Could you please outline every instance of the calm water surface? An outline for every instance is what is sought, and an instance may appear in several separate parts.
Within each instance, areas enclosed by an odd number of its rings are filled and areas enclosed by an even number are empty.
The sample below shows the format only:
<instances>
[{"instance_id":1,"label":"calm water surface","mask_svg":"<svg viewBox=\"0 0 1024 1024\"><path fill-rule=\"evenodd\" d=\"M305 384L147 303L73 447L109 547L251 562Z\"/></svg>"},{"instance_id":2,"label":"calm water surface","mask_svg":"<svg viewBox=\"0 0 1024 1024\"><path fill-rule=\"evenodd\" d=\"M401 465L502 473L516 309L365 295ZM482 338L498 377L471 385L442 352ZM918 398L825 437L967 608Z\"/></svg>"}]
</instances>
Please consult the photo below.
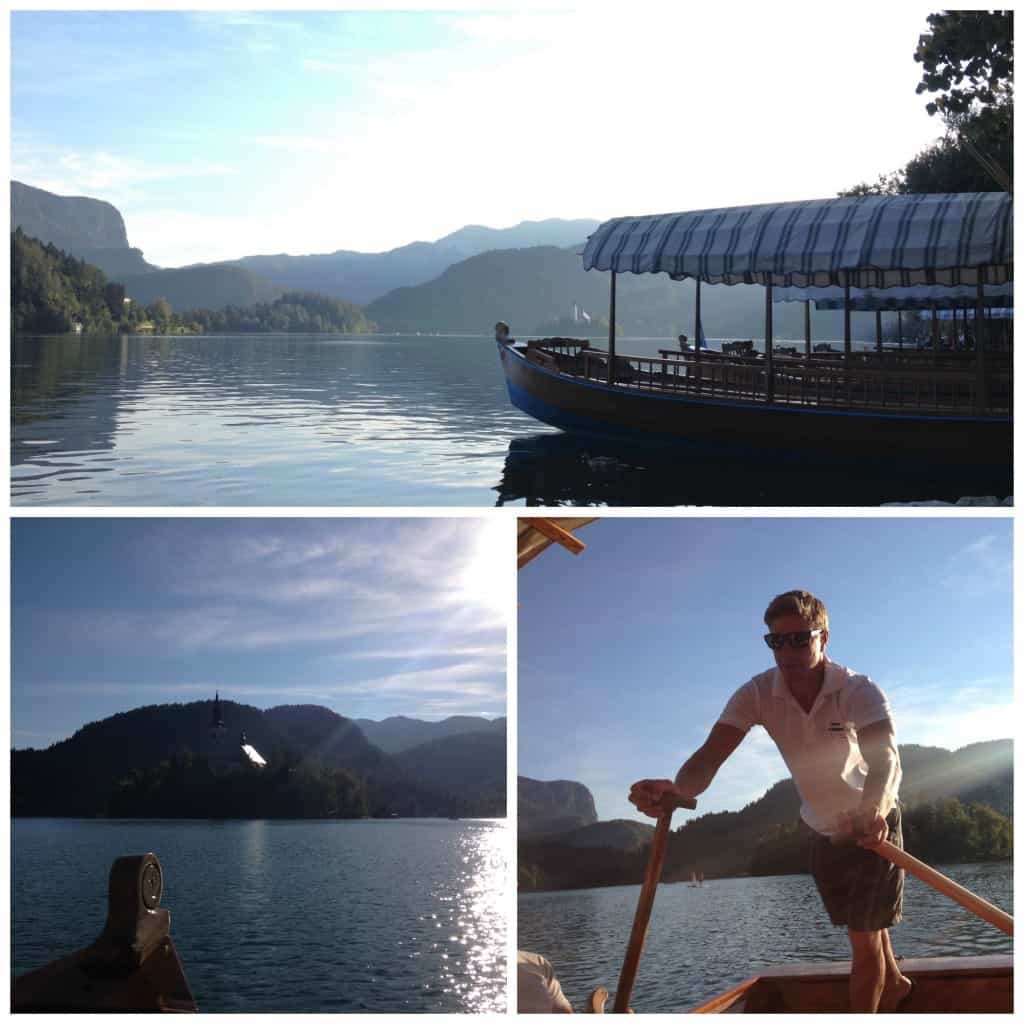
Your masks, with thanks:
<instances>
[{"instance_id":1,"label":"calm water surface","mask_svg":"<svg viewBox=\"0 0 1024 1024\"><path fill-rule=\"evenodd\" d=\"M171 911L171 932L200 1010L219 1012L504 1012L506 1003L506 831L504 821L411 819L396 821L302 822L97 821L58 819L12 819L12 970L16 975L87 945L97 937L106 918L107 878L114 857L155 851L164 868L165 892L160 904Z\"/></svg>"},{"instance_id":2,"label":"calm water surface","mask_svg":"<svg viewBox=\"0 0 1024 1024\"><path fill-rule=\"evenodd\" d=\"M810 875L714 880L696 888L679 883L659 887L631 1004L639 1012L670 1012L689 1008L746 979L758 969L789 962L849 960L849 947L844 931L829 924ZM614 993L630 933L640 889L639 885L524 895L519 898L518 945L549 957L570 1001L578 1011L593 988L602 985ZM1012 952L1012 939L915 879L907 875L904 920L891 931L897 956L948 956ZM1012 914L1012 863L939 866L941 872Z\"/></svg>"},{"instance_id":3,"label":"calm water surface","mask_svg":"<svg viewBox=\"0 0 1024 1024\"><path fill-rule=\"evenodd\" d=\"M685 455L563 435L519 412L510 404L493 339L482 337L260 336L224 337L25 337L14 339L12 370L12 500L17 504L333 506L650 505L876 505L886 501L954 500L967 494L1009 494L1009 474L958 480L917 470L807 466L798 461L775 463ZM663 338L630 343L636 353L654 352Z\"/></svg>"}]
</instances>

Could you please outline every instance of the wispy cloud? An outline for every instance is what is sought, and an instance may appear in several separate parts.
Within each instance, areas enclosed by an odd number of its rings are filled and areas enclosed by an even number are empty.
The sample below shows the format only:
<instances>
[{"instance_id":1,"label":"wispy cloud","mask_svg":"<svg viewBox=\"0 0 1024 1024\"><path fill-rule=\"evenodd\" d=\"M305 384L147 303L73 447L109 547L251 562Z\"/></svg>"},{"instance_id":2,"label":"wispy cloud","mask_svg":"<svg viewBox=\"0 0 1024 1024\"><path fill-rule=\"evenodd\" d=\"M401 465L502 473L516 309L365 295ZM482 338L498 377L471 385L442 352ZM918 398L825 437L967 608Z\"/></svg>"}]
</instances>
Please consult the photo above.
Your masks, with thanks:
<instances>
[{"instance_id":1,"label":"wispy cloud","mask_svg":"<svg viewBox=\"0 0 1024 1024\"><path fill-rule=\"evenodd\" d=\"M1003 546L1002 540L992 533L978 538L965 546L948 559L941 581L945 588L956 592L964 598L975 598L995 593L1011 591L1012 587L1012 553Z\"/></svg>"},{"instance_id":2,"label":"wispy cloud","mask_svg":"<svg viewBox=\"0 0 1024 1024\"><path fill-rule=\"evenodd\" d=\"M107 151L69 151L47 146L48 151L39 152L38 144L36 149L12 153L11 176L32 186L63 195L86 195L92 198L105 199L117 205L146 198L144 186L156 182L196 178L201 179L238 175L240 169L219 163L169 163L164 160L145 162L135 158L126 158Z\"/></svg>"}]
</instances>

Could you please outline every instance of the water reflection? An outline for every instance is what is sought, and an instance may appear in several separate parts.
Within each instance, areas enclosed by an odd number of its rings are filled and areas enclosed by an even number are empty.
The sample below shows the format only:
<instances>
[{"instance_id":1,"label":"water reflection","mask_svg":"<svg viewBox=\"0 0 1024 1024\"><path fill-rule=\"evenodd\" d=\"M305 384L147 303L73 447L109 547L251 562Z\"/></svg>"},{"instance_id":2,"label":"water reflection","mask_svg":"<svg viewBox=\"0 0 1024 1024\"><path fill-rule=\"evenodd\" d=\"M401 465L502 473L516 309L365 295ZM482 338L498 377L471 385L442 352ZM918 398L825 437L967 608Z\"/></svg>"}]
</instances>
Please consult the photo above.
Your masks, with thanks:
<instances>
[{"instance_id":1,"label":"water reflection","mask_svg":"<svg viewBox=\"0 0 1024 1024\"><path fill-rule=\"evenodd\" d=\"M14 341L12 372L12 487L15 501L60 503L377 505L382 504L489 504L508 439L537 425L509 405L492 341L479 338L404 339L307 336L238 338L19 338Z\"/></svg>"},{"instance_id":2,"label":"water reflection","mask_svg":"<svg viewBox=\"0 0 1024 1024\"><path fill-rule=\"evenodd\" d=\"M954 501L968 495L992 495L1002 498L1012 493L1009 470L931 468L914 463L824 461L794 454L751 458L638 446L612 440L557 433L541 433L513 439L509 444L497 499L498 506L521 501L530 506L671 506L678 505L763 506L854 506L929 500Z\"/></svg>"},{"instance_id":3,"label":"water reflection","mask_svg":"<svg viewBox=\"0 0 1024 1024\"><path fill-rule=\"evenodd\" d=\"M641 448L557 433L512 407L491 338L422 338L271 336L168 338L14 338L12 350L12 499L17 503L176 505L446 506L527 505L861 505L1010 493L1009 473L930 473L920 468L742 459Z\"/></svg>"}]
</instances>

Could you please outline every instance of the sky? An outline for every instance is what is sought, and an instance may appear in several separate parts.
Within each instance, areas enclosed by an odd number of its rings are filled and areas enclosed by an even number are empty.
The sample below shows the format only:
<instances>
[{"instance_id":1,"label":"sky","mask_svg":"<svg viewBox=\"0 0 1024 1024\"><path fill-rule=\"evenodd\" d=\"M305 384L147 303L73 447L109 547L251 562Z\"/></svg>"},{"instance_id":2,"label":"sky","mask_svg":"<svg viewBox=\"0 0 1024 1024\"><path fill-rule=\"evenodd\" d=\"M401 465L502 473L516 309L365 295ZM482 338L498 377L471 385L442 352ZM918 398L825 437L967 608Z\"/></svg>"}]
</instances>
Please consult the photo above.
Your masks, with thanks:
<instances>
[{"instance_id":1,"label":"sky","mask_svg":"<svg viewBox=\"0 0 1024 1024\"><path fill-rule=\"evenodd\" d=\"M378 720L397 714L433 721L458 713L491 717L505 715L506 624L512 601L512 574L495 571L512 547L511 523L468 518L299 519L21 518L12 522L12 746L44 748L89 722L142 705L210 700L217 690L224 699L263 708L284 704L321 704L346 717Z\"/></svg>"},{"instance_id":2,"label":"sky","mask_svg":"<svg viewBox=\"0 0 1024 1024\"><path fill-rule=\"evenodd\" d=\"M605 518L576 532L588 547L577 557L554 545L520 571L517 671L518 773L535 779L580 781L592 791L600 819L626 818L648 822L626 801L630 785L640 778L669 778L704 741L732 693L752 676L775 665L764 639L763 613L772 597L790 589L808 589L824 601L831 619L827 657L873 679L891 701L898 742L957 749L972 742L1011 737L1014 723L1012 684L1012 521L1005 517L899 517L842 518ZM789 774L771 739L760 726L751 730L699 800L696 813L741 809Z\"/></svg>"},{"instance_id":3,"label":"sky","mask_svg":"<svg viewBox=\"0 0 1024 1024\"><path fill-rule=\"evenodd\" d=\"M168 267L262 253L378 252L419 240L433 241L469 223L499 228L546 218L598 218L823 197L898 168L943 132L915 91L921 73L912 56L932 8L901 4L859 8L856 18L845 5L586 5L562 9L418 11L14 11L11 22L11 177L61 195L84 195L112 202L125 216L129 241L153 263Z\"/></svg>"}]
</instances>

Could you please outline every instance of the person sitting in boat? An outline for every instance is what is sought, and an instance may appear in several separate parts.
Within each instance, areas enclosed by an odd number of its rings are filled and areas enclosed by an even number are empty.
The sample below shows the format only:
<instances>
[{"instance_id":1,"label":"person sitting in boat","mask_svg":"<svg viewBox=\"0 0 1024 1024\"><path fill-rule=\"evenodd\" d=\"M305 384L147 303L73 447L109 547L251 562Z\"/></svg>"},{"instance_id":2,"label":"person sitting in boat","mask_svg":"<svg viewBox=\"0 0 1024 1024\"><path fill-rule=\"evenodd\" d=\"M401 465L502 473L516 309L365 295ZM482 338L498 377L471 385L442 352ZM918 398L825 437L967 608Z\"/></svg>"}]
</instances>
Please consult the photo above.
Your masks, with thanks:
<instances>
[{"instance_id":1,"label":"person sitting in boat","mask_svg":"<svg viewBox=\"0 0 1024 1024\"><path fill-rule=\"evenodd\" d=\"M679 350L685 352L690 351L691 347L689 343L687 335L681 333L678 337Z\"/></svg>"},{"instance_id":2,"label":"person sitting in boat","mask_svg":"<svg viewBox=\"0 0 1024 1024\"><path fill-rule=\"evenodd\" d=\"M572 1007L562 990L551 963L542 955L524 950L517 950L517 1008L519 1013L573 1013Z\"/></svg>"},{"instance_id":3,"label":"person sitting in boat","mask_svg":"<svg viewBox=\"0 0 1024 1024\"><path fill-rule=\"evenodd\" d=\"M633 785L629 799L645 814L658 817L663 796L669 801L700 795L752 726L762 725L775 742L790 771L801 800L801 817L812 830L811 872L832 924L846 927L852 953L850 1012L895 1012L912 991L914 982L900 972L887 930L902 919L904 872L872 851L885 839L902 848L901 818L896 796L902 773L889 703L876 683L826 658L830 622L823 602L805 590L793 590L773 598L763 617L770 632L763 637L774 653L776 667L754 677L734 693L703 746L684 763L673 781L644 779Z\"/></svg>"},{"instance_id":4,"label":"person sitting in boat","mask_svg":"<svg viewBox=\"0 0 1024 1024\"><path fill-rule=\"evenodd\" d=\"M495 338L499 343L506 344L513 344L515 339L510 336L510 328L504 321L498 321L495 326Z\"/></svg>"}]
</instances>

